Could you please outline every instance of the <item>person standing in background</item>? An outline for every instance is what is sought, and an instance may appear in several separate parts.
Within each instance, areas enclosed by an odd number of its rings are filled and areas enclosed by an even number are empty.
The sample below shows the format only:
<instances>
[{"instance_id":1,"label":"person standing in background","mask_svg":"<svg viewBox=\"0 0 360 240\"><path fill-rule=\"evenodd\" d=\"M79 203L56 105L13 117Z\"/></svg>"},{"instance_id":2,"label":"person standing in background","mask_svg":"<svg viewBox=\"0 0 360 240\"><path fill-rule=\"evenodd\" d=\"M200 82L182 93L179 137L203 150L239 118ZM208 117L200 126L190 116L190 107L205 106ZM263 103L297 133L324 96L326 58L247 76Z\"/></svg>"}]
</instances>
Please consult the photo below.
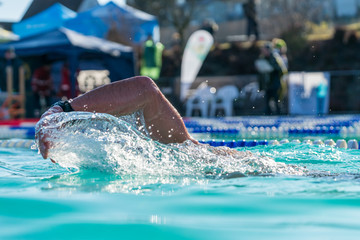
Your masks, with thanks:
<instances>
[{"instance_id":1,"label":"person standing in background","mask_svg":"<svg viewBox=\"0 0 360 240\"><path fill-rule=\"evenodd\" d=\"M323 80L320 83L316 89L317 105L317 112L318 116L322 116L323 115L327 112L325 107L325 103L328 92L328 87L327 82Z\"/></svg>"},{"instance_id":2,"label":"person standing in background","mask_svg":"<svg viewBox=\"0 0 360 240\"><path fill-rule=\"evenodd\" d=\"M288 77L289 65L287 55L287 46L286 42L282 39L278 38L274 38L272 41L272 44L274 48L274 52L278 54L275 56L280 56L280 57L282 61L279 60L281 68L283 69L283 74L281 77L281 90L279 96L281 103L280 105L282 109L282 112L287 112L288 98Z\"/></svg>"},{"instance_id":3,"label":"person standing in background","mask_svg":"<svg viewBox=\"0 0 360 240\"><path fill-rule=\"evenodd\" d=\"M253 33L255 36L255 40L259 40L258 22L257 18L256 5L255 0L248 0L247 2L243 4L243 8L245 16L247 20L247 35L250 40L250 38Z\"/></svg>"},{"instance_id":4,"label":"person standing in background","mask_svg":"<svg viewBox=\"0 0 360 240\"><path fill-rule=\"evenodd\" d=\"M268 115L274 113L274 111L272 111L271 104L273 100L275 108L275 114L280 114L280 105L282 88L281 79L283 75L287 73L287 69L284 64L282 59L278 53L274 51L273 47L271 43L266 43L261 50L261 55L260 59L262 59L266 63L268 70L264 71L261 75L262 78L264 78L264 85L266 104L266 108L265 113Z\"/></svg>"},{"instance_id":5,"label":"person standing in background","mask_svg":"<svg viewBox=\"0 0 360 240\"><path fill-rule=\"evenodd\" d=\"M64 100L64 99L67 100L71 99L71 72L69 68L69 64L66 62L65 61L61 69L61 81L60 88L58 93L58 97L59 97ZM80 93L79 86L77 80L76 81L75 86L75 91L77 97ZM78 75L78 70L76 74Z\"/></svg>"},{"instance_id":6,"label":"person standing in background","mask_svg":"<svg viewBox=\"0 0 360 240\"><path fill-rule=\"evenodd\" d=\"M289 68L288 64L287 51L287 46L286 42L282 39L278 38L274 38L272 41L273 47L274 47L274 51L278 53L282 59L284 64L286 68Z\"/></svg>"},{"instance_id":7,"label":"person standing in background","mask_svg":"<svg viewBox=\"0 0 360 240\"><path fill-rule=\"evenodd\" d=\"M150 77L151 78L155 81L159 79L162 65L162 55L164 48L163 44L159 42L155 43L151 35L149 35L147 40L145 41L142 54L140 73L141 75Z\"/></svg>"},{"instance_id":8,"label":"person standing in background","mask_svg":"<svg viewBox=\"0 0 360 240\"><path fill-rule=\"evenodd\" d=\"M47 63L47 64L44 65L38 68L34 71L31 84L34 95L35 101L34 111L35 117L40 117L41 113L43 113L51 104L51 96L53 88L52 80L51 75L51 65Z\"/></svg>"}]
</instances>

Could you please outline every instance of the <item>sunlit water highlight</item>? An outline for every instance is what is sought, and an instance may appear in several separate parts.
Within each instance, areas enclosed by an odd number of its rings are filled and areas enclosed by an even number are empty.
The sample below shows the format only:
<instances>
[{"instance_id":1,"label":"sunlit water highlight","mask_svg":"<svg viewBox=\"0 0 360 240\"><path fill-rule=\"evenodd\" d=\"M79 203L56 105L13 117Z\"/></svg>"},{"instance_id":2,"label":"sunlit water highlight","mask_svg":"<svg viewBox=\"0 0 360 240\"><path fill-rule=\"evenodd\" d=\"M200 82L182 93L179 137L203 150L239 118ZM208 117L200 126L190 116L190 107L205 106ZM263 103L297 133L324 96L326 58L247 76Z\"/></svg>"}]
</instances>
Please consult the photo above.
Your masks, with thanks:
<instances>
[{"instance_id":1,"label":"sunlit water highlight","mask_svg":"<svg viewBox=\"0 0 360 240\"><path fill-rule=\"evenodd\" d=\"M235 153L226 148L216 148L190 143L165 145L150 139L144 128L141 113L119 118L104 114L82 113L61 114L50 116L45 121L57 121L56 125L45 127L42 131L50 133L55 144L49 155L57 164L42 159L36 151L28 149L0 148L0 239L37 239L50 238L97 239L122 236L126 239L235 239L240 235L245 239L290 239L340 239L356 239L360 231L360 170L360 150L347 150L325 146L291 143L275 146L260 146L252 148L239 148Z\"/></svg>"}]
</instances>

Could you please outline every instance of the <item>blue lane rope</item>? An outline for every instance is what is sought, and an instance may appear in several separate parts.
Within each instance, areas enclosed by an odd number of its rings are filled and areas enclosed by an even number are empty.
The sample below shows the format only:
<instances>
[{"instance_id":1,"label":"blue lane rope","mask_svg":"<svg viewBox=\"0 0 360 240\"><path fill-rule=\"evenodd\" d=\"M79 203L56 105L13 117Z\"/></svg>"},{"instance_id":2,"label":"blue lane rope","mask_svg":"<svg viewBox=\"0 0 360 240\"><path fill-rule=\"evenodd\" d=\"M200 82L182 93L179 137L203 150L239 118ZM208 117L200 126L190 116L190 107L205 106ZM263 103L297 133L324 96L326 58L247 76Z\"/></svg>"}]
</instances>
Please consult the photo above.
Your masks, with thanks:
<instances>
[{"instance_id":1,"label":"blue lane rope","mask_svg":"<svg viewBox=\"0 0 360 240\"><path fill-rule=\"evenodd\" d=\"M234 140L230 141L220 140L200 140L199 142L203 144L207 144L214 147L225 146L230 148L251 147L261 146L276 145L290 143L288 139L284 139L280 141L276 140L248 140L242 139L244 140ZM347 142L343 139L340 139L335 143L331 138L324 143L320 140L315 140L314 142L310 140L304 140L304 143L307 144L322 145L335 146L340 148L344 148L359 149L359 147L360 143L356 140L352 139ZM300 143L300 140L297 139L290 142L294 143Z\"/></svg>"},{"instance_id":2,"label":"blue lane rope","mask_svg":"<svg viewBox=\"0 0 360 240\"><path fill-rule=\"evenodd\" d=\"M340 134L341 130L341 128L340 127L336 127L330 126L332 127L327 127L305 128L301 128L297 127L297 128L294 127L287 130L279 130L281 129L275 127L271 127L270 130L274 132L282 132L287 133L293 135L309 134L313 135L334 134ZM209 126L198 126L194 127L188 127L189 132L192 133L200 133L221 134L240 134L243 132L255 131L259 132L259 129L255 129L258 127L250 127L242 129L236 128L216 128ZM265 132L265 129L261 130Z\"/></svg>"},{"instance_id":3,"label":"blue lane rope","mask_svg":"<svg viewBox=\"0 0 360 240\"><path fill-rule=\"evenodd\" d=\"M292 127L288 129L285 128L267 127L267 129L263 128L254 127L240 128L216 127L208 125L204 126L200 125L188 127L187 128L190 133L206 133L215 134L238 135L244 133L250 132L254 131L259 133L269 131L273 133L287 133L290 135L305 135L303 134L316 135L333 134L337 135L343 132L350 132L351 126L347 128L348 127L331 126L329 127L325 126L313 128L303 127L305 128L297 127ZM0 126L0 138L34 138L35 134L35 127L9 127L5 128Z\"/></svg>"},{"instance_id":4,"label":"blue lane rope","mask_svg":"<svg viewBox=\"0 0 360 240\"><path fill-rule=\"evenodd\" d=\"M185 124L190 133L205 133L217 135L237 136L244 134L253 132L262 134L263 133L282 133L294 136L309 135L338 135L342 133L360 135L360 115L345 115L341 116L329 116L317 118L313 117L241 117L225 118L192 118L184 119ZM35 126L0 126L0 138L5 139L11 138L28 139L34 139L35 133ZM215 146L226 146L231 148L273 145L274 141L270 140L235 140L231 141L219 140L204 140L199 142ZM30 148L34 141L32 140L0 140L0 147L11 147Z\"/></svg>"},{"instance_id":5,"label":"blue lane rope","mask_svg":"<svg viewBox=\"0 0 360 240\"><path fill-rule=\"evenodd\" d=\"M229 141L221 140L210 140L204 141L206 140L202 140L198 142L205 144L210 144L208 145L216 147L221 146L225 146L230 148L247 147L253 147L261 145L268 145L268 141L266 140L236 140Z\"/></svg>"},{"instance_id":6,"label":"blue lane rope","mask_svg":"<svg viewBox=\"0 0 360 240\"><path fill-rule=\"evenodd\" d=\"M276 123L272 121L264 121L264 122L252 120L253 121L245 121L227 120L225 121L217 119L201 119L193 120L185 119L185 125L190 133L199 133L222 134L234 134L236 135L251 132L263 133L268 132L295 135L302 135L307 134L314 135L333 134L337 135L340 134L355 133L360 134L360 118L354 118L350 120L337 121L333 120L329 121L319 121L317 118L310 121L300 120L285 121Z\"/></svg>"},{"instance_id":7,"label":"blue lane rope","mask_svg":"<svg viewBox=\"0 0 360 240\"><path fill-rule=\"evenodd\" d=\"M1 126L0 129L0 138L4 139L7 138L27 138L25 139L34 138L35 136L35 127L31 126L24 127L22 126Z\"/></svg>"},{"instance_id":8,"label":"blue lane rope","mask_svg":"<svg viewBox=\"0 0 360 240\"><path fill-rule=\"evenodd\" d=\"M205 133L216 134L239 135L244 133L255 132L259 133L266 132L294 135L305 135L303 134L316 135L331 134L338 135L342 133L356 133L360 136L360 115L345 115L341 116L329 116L317 118L313 117L288 117L284 116L280 117L243 117L221 118L184 118L185 125L190 133ZM15 138L23 138L30 139L35 137L35 126L0 126L0 139Z\"/></svg>"}]
</instances>

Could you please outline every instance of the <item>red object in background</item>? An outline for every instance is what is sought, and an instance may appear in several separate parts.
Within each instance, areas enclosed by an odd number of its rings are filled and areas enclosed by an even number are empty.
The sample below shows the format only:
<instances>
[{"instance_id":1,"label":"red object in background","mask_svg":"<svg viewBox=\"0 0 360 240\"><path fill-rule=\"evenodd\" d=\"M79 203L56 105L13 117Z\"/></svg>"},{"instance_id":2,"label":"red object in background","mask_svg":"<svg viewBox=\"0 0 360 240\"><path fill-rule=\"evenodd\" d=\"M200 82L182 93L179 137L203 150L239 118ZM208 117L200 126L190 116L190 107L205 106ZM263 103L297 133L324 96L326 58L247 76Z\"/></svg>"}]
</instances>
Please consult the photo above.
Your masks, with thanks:
<instances>
[{"instance_id":1,"label":"red object in background","mask_svg":"<svg viewBox=\"0 0 360 240\"><path fill-rule=\"evenodd\" d=\"M44 66L37 68L34 72L32 81L32 85L33 91L40 95L41 96L50 96L51 94L52 83L51 74L51 70L49 65L44 65Z\"/></svg>"},{"instance_id":2,"label":"red object in background","mask_svg":"<svg viewBox=\"0 0 360 240\"><path fill-rule=\"evenodd\" d=\"M72 98L71 93L71 79L70 75L71 73L69 69L65 63L61 71L61 82L59 96L61 97L65 97L68 99ZM75 91L77 97L80 93L78 85L78 83L76 80L76 89Z\"/></svg>"},{"instance_id":3,"label":"red object in background","mask_svg":"<svg viewBox=\"0 0 360 240\"><path fill-rule=\"evenodd\" d=\"M36 123L40 120L38 119L16 119L12 120L0 120L0 126L32 126L36 125Z\"/></svg>"}]
</instances>

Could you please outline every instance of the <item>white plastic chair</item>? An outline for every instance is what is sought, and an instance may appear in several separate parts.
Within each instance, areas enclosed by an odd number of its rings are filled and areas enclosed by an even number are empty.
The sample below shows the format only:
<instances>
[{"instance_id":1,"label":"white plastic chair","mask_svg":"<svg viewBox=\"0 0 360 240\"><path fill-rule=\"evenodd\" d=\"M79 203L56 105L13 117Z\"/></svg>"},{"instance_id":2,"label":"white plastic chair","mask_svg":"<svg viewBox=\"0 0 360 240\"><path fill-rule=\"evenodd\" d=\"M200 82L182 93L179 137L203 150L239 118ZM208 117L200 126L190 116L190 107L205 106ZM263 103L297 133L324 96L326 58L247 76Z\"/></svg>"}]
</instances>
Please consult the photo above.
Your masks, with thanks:
<instances>
[{"instance_id":1,"label":"white plastic chair","mask_svg":"<svg viewBox=\"0 0 360 240\"><path fill-rule=\"evenodd\" d=\"M249 99L252 102L256 101L257 98L264 98L264 91L260 91L259 83L257 82L251 82L242 88L239 94L239 98L245 100Z\"/></svg>"},{"instance_id":2,"label":"white plastic chair","mask_svg":"<svg viewBox=\"0 0 360 240\"><path fill-rule=\"evenodd\" d=\"M211 104L211 107L210 116L215 117L216 111L219 109L223 109L224 111L225 116L232 116L233 114L233 103L234 99L238 98L239 94L239 91L237 87L233 85L227 85L217 90L216 94Z\"/></svg>"},{"instance_id":3,"label":"white plastic chair","mask_svg":"<svg viewBox=\"0 0 360 240\"><path fill-rule=\"evenodd\" d=\"M211 93L211 88L206 85L200 85L199 87L191 97L187 100L186 105L186 115L187 117L191 117L194 110L196 110L200 111L201 116L204 117L208 117L209 110L209 106L215 94Z\"/></svg>"}]
</instances>

